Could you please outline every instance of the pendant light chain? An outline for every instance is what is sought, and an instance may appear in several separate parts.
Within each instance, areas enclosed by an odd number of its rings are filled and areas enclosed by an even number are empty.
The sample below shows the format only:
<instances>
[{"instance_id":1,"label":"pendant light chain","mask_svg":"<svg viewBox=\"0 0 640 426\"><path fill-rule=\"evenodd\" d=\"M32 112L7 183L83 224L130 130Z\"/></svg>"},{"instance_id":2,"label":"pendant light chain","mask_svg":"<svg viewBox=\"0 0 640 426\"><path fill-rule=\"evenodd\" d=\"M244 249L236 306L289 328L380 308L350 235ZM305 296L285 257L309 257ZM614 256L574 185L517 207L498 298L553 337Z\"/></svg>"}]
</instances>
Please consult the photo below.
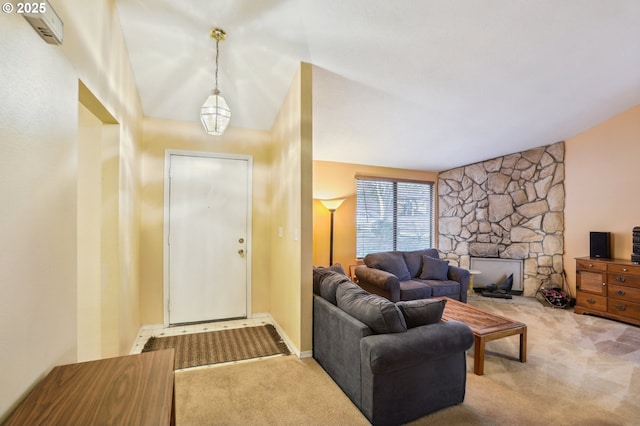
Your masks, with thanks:
<instances>
[{"instance_id":1,"label":"pendant light chain","mask_svg":"<svg viewBox=\"0 0 640 426\"><path fill-rule=\"evenodd\" d=\"M215 65L216 63L215 72L215 86L214 93L217 94L219 93L218 86L218 76L219 48L219 38L216 38L216 56Z\"/></svg>"}]
</instances>

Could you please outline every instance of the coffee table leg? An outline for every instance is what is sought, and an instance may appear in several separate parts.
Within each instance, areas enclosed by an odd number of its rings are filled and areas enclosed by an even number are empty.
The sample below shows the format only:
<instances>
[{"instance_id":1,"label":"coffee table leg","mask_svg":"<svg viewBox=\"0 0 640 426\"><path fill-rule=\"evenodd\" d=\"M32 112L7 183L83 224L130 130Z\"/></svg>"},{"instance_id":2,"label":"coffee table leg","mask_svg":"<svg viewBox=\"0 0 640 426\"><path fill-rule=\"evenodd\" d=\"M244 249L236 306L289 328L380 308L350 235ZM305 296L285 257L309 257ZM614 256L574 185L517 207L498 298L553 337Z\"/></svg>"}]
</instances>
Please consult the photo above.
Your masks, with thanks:
<instances>
[{"instance_id":1,"label":"coffee table leg","mask_svg":"<svg viewBox=\"0 0 640 426\"><path fill-rule=\"evenodd\" d=\"M474 373L477 375L483 375L484 366L485 346L485 342L483 338L479 336L474 336Z\"/></svg>"},{"instance_id":2,"label":"coffee table leg","mask_svg":"<svg viewBox=\"0 0 640 426\"><path fill-rule=\"evenodd\" d=\"M520 362L525 363L526 361L526 351L527 335L527 331L526 327L525 327L520 335Z\"/></svg>"}]
</instances>

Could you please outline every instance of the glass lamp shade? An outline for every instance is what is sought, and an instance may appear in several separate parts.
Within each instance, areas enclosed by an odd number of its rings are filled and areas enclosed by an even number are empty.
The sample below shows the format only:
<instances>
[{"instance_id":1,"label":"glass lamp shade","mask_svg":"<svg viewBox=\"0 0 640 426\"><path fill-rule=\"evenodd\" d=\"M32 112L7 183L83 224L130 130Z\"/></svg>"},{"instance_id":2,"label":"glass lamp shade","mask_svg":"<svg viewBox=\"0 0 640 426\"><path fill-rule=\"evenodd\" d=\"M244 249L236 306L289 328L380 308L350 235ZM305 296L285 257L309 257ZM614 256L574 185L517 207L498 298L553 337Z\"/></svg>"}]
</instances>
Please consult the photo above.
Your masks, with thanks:
<instances>
[{"instance_id":1,"label":"glass lamp shade","mask_svg":"<svg viewBox=\"0 0 640 426\"><path fill-rule=\"evenodd\" d=\"M206 100L201 108L200 117L206 132L211 135L222 135L226 129L230 121L231 116L231 112L224 98L214 91Z\"/></svg>"},{"instance_id":2,"label":"glass lamp shade","mask_svg":"<svg viewBox=\"0 0 640 426\"><path fill-rule=\"evenodd\" d=\"M319 201L330 211L335 211L344 201L344 199L334 199L326 200L324 199Z\"/></svg>"}]
</instances>

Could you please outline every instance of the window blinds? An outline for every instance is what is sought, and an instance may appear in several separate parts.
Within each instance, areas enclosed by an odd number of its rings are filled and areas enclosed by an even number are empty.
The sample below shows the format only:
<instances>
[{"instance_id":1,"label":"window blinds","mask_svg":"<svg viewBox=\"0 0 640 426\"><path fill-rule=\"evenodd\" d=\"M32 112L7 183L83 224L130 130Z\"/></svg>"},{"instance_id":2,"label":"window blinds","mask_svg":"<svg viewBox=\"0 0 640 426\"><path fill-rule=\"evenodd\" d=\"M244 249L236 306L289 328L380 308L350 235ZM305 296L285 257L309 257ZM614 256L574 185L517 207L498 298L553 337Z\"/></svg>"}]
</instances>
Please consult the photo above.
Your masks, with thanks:
<instances>
[{"instance_id":1,"label":"window blinds","mask_svg":"<svg viewBox=\"0 0 640 426\"><path fill-rule=\"evenodd\" d=\"M384 179L366 178L357 178L357 210L356 214L357 228L357 241L356 254L359 259L370 253L394 250L415 250L433 247L432 235L433 231L433 184Z\"/></svg>"}]
</instances>

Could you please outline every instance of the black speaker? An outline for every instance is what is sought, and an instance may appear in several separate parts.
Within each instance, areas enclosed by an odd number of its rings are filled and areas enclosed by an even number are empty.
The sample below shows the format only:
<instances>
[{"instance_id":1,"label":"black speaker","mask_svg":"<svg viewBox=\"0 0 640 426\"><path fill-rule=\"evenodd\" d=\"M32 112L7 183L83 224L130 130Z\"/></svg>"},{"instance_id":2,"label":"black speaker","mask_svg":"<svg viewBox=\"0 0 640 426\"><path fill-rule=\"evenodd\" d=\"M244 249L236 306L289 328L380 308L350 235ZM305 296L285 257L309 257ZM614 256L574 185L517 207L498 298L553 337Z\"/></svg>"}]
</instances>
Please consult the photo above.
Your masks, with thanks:
<instances>
[{"instance_id":1,"label":"black speaker","mask_svg":"<svg viewBox=\"0 0 640 426\"><path fill-rule=\"evenodd\" d=\"M610 232L590 232L590 257L597 258L602 258L607 259L611 258L610 245Z\"/></svg>"}]
</instances>

